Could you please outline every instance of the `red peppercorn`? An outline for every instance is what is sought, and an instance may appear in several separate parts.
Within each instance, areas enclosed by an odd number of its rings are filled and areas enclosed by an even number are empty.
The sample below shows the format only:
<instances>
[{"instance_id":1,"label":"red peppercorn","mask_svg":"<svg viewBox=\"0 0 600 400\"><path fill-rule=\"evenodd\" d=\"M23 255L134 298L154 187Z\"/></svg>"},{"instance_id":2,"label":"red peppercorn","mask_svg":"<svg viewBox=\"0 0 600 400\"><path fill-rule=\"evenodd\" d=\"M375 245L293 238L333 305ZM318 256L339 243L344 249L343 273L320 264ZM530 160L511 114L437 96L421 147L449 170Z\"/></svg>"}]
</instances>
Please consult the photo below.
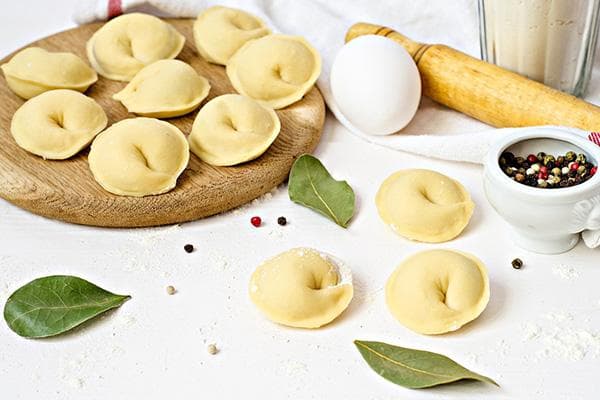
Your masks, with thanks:
<instances>
[{"instance_id":1,"label":"red peppercorn","mask_svg":"<svg viewBox=\"0 0 600 400\"><path fill-rule=\"evenodd\" d=\"M262 222L261 218L257 216L253 216L250 221L253 226L256 227L260 227Z\"/></svg>"},{"instance_id":2,"label":"red peppercorn","mask_svg":"<svg viewBox=\"0 0 600 400\"><path fill-rule=\"evenodd\" d=\"M532 154L531 154L527 156L527 161L531 164L537 163L539 161L536 155Z\"/></svg>"},{"instance_id":3,"label":"red peppercorn","mask_svg":"<svg viewBox=\"0 0 600 400\"><path fill-rule=\"evenodd\" d=\"M597 173L598 167L596 166L592 167L590 170L590 174L591 176L595 175L596 171Z\"/></svg>"},{"instance_id":4,"label":"red peppercorn","mask_svg":"<svg viewBox=\"0 0 600 400\"><path fill-rule=\"evenodd\" d=\"M575 170L576 171L579 167L579 163L575 162L573 164L572 163L570 168L571 170Z\"/></svg>"},{"instance_id":5,"label":"red peppercorn","mask_svg":"<svg viewBox=\"0 0 600 400\"><path fill-rule=\"evenodd\" d=\"M547 175L548 175L548 167L546 166L541 166L539 172L544 174Z\"/></svg>"},{"instance_id":6,"label":"red peppercorn","mask_svg":"<svg viewBox=\"0 0 600 400\"><path fill-rule=\"evenodd\" d=\"M548 172L544 173L540 171L538 174L538 179L542 179L544 180L548 179Z\"/></svg>"}]
</instances>

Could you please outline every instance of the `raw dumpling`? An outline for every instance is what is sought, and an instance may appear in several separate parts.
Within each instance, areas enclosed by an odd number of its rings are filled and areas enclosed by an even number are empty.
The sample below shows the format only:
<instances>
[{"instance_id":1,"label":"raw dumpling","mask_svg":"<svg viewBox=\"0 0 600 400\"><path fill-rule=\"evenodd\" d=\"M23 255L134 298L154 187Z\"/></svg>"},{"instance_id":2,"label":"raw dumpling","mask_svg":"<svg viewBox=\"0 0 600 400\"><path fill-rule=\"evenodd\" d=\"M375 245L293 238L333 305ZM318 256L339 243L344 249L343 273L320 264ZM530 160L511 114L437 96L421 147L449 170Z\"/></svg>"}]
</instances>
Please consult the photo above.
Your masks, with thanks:
<instances>
[{"instance_id":1,"label":"raw dumpling","mask_svg":"<svg viewBox=\"0 0 600 400\"><path fill-rule=\"evenodd\" d=\"M219 6L215 6L207 9L198 16L194 24L194 37L197 49L201 56L209 62L217 64L225 65L232 55L245 43L249 40L258 38L267 35L270 31L261 19L244 11L237 9Z\"/></svg>"},{"instance_id":2,"label":"raw dumpling","mask_svg":"<svg viewBox=\"0 0 600 400\"><path fill-rule=\"evenodd\" d=\"M251 278L250 285L250 296L255 305L270 319L275 322L284 325L302 328L317 328L329 323L339 316L348 306L353 296L353 285L350 271L338 261L329 256L308 248L295 248L280 254L264 262L256 269Z\"/></svg>"},{"instance_id":3,"label":"raw dumpling","mask_svg":"<svg viewBox=\"0 0 600 400\"><path fill-rule=\"evenodd\" d=\"M376 204L381 219L391 227L398 234L412 240L434 243L448 241L459 235L467 225L473 212L474 204L465 188L457 181L435 171L420 169L408 169L396 172L386 179L381 186L376 196Z\"/></svg>"},{"instance_id":4,"label":"raw dumpling","mask_svg":"<svg viewBox=\"0 0 600 400\"><path fill-rule=\"evenodd\" d=\"M98 30L94 34L87 43L87 53L89 61L99 74L109 79L124 81L129 81L145 66L162 59L171 59L176 57L183 48L185 38L169 24L154 16L138 13L133 13L120 16L109 21Z\"/></svg>"},{"instance_id":5,"label":"raw dumpling","mask_svg":"<svg viewBox=\"0 0 600 400\"><path fill-rule=\"evenodd\" d=\"M107 117L102 107L91 98L73 90L59 89L45 92L25 102L14 114L11 123L11 132L18 145L24 149L43 158L60 160L69 158L88 145L98 133L102 131L107 125Z\"/></svg>"},{"instance_id":6,"label":"raw dumpling","mask_svg":"<svg viewBox=\"0 0 600 400\"><path fill-rule=\"evenodd\" d=\"M319 54L306 40L298 36L276 35L269 35L248 42L239 49L231 58L227 64L227 74L233 86L239 93L255 99L264 105L277 109L283 108L301 99L311 88L321 73L321 59Z\"/></svg>"},{"instance_id":7,"label":"raw dumpling","mask_svg":"<svg viewBox=\"0 0 600 400\"><path fill-rule=\"evenodd\" d=\"M417 253L404 260L391 275L386 286L386 300L389 310L397 320L413 331L424 334L440 334L456 330L479 316L486 307L490 297L489 282L486 269L482 262L473 256L465 253L447 250L430 250Z\"/></svg>"},{"instance_id":8,"label":"raw dumpling","mask_svg":"<svg viewBox=\"0 0 600 400\"><path fill-rule=\"evenodd\" d=\"M123 90L113 95L113 99L121 101L129 112L144 116L160 118L169 118L186 114L197 108L209 93L210 85L207 79L197 74L191 66L179 60L161 60L143 68Z\"/></svg>"},{"instance_id":9,"label":"raw dumpling","mask_svg":"<svg viewBox=\"0 0 600 400\"><path fill-rule=\"evenodd\" d=\"M82 59L71 53L61 52L50 52L38 47L29 47L19 52L7 63L1 66L10 89L23 99L29 99L49 90L60 89L69 89L84 92L98 79L96 72L85 63Z\"/></svg>"},{"instance_id":10,"label":"raw dumpling","mask_svg":"<svg viewBox=\"0 0 600 400\"><path fill-rule=\"evenodd\" d=\"M106 190L114 194L139 197L164 193L174 188L178 177L185 169L189 160L189 148L184 135L176 126L157 119L139 118L126 119L114 124L99 135L92 144L88 159L90 168L96 181Z\"/></svg>"},{"instance_id":11,"label":"raw dumpling","mask_svg":"<svg viewBox=\"0 0 600 400\"><path fill-rule=\"evenodd\" d=\"M264 153L278 136L280 129L280 121L274 110L265 107L250 98L234 94L218 96L210 101L198 112L188 139L192 152L204 161L212 165L223 166L231 166L257 158Z\"/></svg>"}]
</instances>

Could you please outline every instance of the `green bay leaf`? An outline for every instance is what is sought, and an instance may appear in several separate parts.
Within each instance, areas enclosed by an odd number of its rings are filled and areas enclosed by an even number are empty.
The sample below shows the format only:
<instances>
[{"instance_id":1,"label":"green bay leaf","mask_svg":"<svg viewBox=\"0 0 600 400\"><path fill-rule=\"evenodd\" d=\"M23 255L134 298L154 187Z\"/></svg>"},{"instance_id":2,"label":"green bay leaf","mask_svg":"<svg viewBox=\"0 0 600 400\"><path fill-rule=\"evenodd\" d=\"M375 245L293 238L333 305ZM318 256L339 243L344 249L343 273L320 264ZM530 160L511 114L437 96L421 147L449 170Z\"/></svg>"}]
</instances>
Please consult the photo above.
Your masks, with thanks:
<instances>
[{"instance_id":1,"label":"green bay leaf","mask_svg":"<svg viewBox=\"0 0 600 400\"><path fill-rule=\"evenodd\" d=\"M489 378L469 370L447 357L437 353L394 346L387 343L355 340L354 343L365 360L373 370L386 379L401 386L413 389L427 388L463 380L475 380L489 383L498 386L496 382Z\"/></svg>"},{"instance_id":2,"label":"green bay leaf","mask_svg":"<svg viewBox=\"0 0 600 400\"><path fill-rule=\"evenodd\" d=\"M4 308L4 318L10 328L20 336L31 338L41 338L61 334L104 312L122 305L131 296L113 294L83 279L73 276L54 275L36 279L16 290L8 299Z\"/></svg>"},{"instance_id":3,"label":"green bay leaf","mask_svg":"<svg viewBox=\"0 0 600 400\"><path fill-rule=\"evenodd\" d=\"M288 193L291 200L297 203L310 208L326 216L342 227L346 228L354 213L355 203L355 193L346 181L338 181L332 178L328 171L318 159L308 154L303 154L294 163L291 170L289 178Z\"/></svg>"}]
</instances>

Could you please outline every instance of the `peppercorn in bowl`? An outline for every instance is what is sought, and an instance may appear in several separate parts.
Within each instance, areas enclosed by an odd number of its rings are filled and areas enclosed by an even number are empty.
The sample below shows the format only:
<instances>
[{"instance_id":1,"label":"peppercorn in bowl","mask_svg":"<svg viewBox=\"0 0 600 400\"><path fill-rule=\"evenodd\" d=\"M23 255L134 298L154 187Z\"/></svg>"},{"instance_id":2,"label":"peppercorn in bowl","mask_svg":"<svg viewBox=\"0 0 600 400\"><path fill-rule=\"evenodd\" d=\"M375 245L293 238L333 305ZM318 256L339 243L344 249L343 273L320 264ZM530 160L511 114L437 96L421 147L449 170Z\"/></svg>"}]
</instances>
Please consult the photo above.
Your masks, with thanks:
<instances>
[{"instance_id":1,"label":"peppercorn in bowl","mask_svg":"<svg viewBox=\"0 0 600 400\"><path fill-rule=\"evenodd\" d=\"M484 162L484 189L489 202L510 227L516 244L530 251L547 254L562 253L575 247L582 233L588 245L595 247L600 229L600 174L596 172L600 156L600 147L588 139L589 132L560 127L533 127L521 129L503 137L491 145Z\"/></svg>"}]
</instances>

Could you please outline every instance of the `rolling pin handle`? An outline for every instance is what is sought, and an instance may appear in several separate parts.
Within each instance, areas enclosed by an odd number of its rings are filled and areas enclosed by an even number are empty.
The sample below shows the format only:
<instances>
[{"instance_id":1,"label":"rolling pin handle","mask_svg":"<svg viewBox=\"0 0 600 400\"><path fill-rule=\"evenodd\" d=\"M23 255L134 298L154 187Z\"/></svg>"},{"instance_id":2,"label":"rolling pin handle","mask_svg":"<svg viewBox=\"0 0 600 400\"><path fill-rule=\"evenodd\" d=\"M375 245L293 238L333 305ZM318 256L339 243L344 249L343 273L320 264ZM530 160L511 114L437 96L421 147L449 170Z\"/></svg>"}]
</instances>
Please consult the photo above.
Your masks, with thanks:
<instances>
[{"instance_id":1,"label":"rolling pin handle","mask_svg":"<svg viewBox=\"0 0 600 400\"><path fill-rule=\"evenodd\" d=\"M430 46L422 43L416 42L388 27L360 22L362 23L357 23L350 27L345 36L345 42L348 42L360 36L367 35L377 35L387 37L395 41L404 47L415 61L418 62L421 57Z\"/></svg>"}]
</instances>

